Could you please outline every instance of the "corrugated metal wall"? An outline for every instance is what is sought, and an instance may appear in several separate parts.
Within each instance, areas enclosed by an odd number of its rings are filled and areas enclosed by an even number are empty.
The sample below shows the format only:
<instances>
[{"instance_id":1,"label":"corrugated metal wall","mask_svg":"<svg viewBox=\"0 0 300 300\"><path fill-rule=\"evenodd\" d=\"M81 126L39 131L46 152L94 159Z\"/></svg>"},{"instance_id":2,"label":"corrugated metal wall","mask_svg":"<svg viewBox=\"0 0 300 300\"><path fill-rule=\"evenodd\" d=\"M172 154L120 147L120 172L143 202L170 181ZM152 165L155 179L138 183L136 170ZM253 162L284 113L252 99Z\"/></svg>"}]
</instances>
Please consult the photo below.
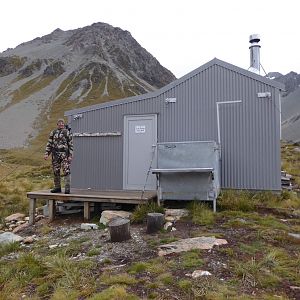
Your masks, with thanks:
<instances>
[{"instance_id":1,"label":"corrugated metal wall","mask_svg":"<svg viewBox=\"0 0 300 300\"><path fill-rule=\"evenodd\" d=\"M125 115L158 113L158 142L218 140L217 117L217 102L242 100L240 104L220 104L220 130L222 154L221 171L221 187L226 188L280 190L280 135L279 90L273 86L219 65L214 64L154 97L140 96L141 101L120 104L82 113L82 118L72 121L72 132L105 132L120 131L122 135L114 137L74 137L75 149L75 157L72 167L72 186L80 188L115 189L122 189L123 160L123 120ZM257 97L257 92L271 92L271 99ZM176 97L176 103L164 103L167 97Z\"/></svg>"}]
</instances>

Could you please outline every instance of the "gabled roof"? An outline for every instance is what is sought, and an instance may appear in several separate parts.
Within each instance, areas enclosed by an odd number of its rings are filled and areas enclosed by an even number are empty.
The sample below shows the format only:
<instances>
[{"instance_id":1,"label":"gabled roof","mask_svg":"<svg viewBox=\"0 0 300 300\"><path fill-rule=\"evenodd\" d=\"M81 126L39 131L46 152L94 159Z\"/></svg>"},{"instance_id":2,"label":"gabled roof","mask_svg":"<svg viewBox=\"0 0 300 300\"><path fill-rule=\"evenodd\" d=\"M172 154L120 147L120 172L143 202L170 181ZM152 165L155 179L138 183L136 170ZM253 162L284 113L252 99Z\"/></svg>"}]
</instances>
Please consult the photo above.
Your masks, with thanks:
<instances>
[{"instance_id":1,"label":"gabled roof","mask_svg":"<svg viewBox=\"0 0 300 300\"><path fill-rule=\"evenodd\" d=\"M210 67L214 65L218 65L227 69L231 70L247 77L261 82L281 90L285 89L284 85L280 83L244 69L228 63L224 61L215 58L210 61L187 74L180 78L157 90L156 91L131 97L123 98L119 100L116 100L94 105L68 111L65 112L65 116L68 116L89 111L100 109L106 107L110 107L120 105L124 103L134 102L143 100L155 97L176 86L180 84L190 78Z\"/></svg>"}]
</instances>

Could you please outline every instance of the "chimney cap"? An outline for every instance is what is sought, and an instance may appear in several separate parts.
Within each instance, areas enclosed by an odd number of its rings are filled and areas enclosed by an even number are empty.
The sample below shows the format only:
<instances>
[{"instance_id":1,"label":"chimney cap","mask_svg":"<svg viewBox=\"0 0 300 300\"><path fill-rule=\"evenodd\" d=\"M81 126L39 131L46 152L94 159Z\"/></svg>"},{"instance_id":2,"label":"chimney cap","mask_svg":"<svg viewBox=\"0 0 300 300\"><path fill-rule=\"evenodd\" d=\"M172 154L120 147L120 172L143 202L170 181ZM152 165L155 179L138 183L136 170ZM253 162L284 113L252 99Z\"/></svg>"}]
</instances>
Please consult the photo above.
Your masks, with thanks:
<instances>
[{"instance_id":1,"label":"chimney cap","mask_svg":"<svg viewBox=\"0 0 300 300\"><path fill-rule=\"evenodd\" d=\"M250 34L249 41L251 43L256 42L257 44L260 40L260 35L258 34L252 34L251 36Z\"/></svg>"}]
</instances>

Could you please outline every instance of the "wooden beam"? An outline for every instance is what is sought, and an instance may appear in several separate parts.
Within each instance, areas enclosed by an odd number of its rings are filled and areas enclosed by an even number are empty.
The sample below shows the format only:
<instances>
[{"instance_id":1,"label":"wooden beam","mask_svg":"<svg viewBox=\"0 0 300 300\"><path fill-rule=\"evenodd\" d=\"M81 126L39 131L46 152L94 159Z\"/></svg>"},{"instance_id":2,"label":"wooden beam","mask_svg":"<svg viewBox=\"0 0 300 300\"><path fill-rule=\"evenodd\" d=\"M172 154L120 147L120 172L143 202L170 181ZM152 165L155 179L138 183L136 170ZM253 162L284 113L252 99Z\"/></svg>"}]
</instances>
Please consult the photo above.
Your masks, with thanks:
<instances>
[{"instance_id":1,"label":"wooden beam","mask_svg":"<svg viewBox=\"0 0 300 300\"><path fill-rule=\"evenodd\" d=\"M29 204L29 225L33 225L35 223L35 219L36 203L36 198L32 198L28 200L30 201Z\"/></svg>"},{"instance_id":2,"label":"wooden beam","mask_svg":"<svg viewBox=\"0 0 300 300\"><path fill-rule=\"evenodd\" d=\"M51 223L54 219L55 215L55 201L56 200L50 199L48 203L49 207L49 220Z\"/></svg>"},{"instance_id":3,"label":"wooden beam","mask_svg":"<svg viewBox=\"0 0 300 300\"><path fill-rule=\"evenodd\" d=\"M90 219L90 203L88 202L84 202L84 220L86 221Z\"/></svg>"}]
</instances>

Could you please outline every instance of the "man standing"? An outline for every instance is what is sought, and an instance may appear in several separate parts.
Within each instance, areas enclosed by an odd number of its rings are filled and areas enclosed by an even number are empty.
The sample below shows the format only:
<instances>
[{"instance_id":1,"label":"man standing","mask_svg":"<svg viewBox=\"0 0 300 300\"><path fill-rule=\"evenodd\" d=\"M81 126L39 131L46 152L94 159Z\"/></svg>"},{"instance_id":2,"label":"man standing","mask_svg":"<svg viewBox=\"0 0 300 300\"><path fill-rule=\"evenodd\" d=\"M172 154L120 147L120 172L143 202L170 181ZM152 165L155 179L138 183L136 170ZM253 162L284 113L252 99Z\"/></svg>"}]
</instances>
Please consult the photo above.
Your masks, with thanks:
<instances>
[{"instance_id":1,"label":"man standing","mask_svg":"<svg viewBox=\"0 0 300 300\"><path fill-rule=\"evenodd\" d=\"M52 164L54 176L54 187L51 191L51 193L61 193L61 184L60 169L63 168L63 174L65 178L65 194L70 194L70 165L72 160L73 152L73 146L72 135L69 129L65 128L65 123L63 119L59 119L57 122L57 129L51 131L46 148L44 158L46 160L48 159L51 152L52 156Z\"/></svg>"}]
</instances>

